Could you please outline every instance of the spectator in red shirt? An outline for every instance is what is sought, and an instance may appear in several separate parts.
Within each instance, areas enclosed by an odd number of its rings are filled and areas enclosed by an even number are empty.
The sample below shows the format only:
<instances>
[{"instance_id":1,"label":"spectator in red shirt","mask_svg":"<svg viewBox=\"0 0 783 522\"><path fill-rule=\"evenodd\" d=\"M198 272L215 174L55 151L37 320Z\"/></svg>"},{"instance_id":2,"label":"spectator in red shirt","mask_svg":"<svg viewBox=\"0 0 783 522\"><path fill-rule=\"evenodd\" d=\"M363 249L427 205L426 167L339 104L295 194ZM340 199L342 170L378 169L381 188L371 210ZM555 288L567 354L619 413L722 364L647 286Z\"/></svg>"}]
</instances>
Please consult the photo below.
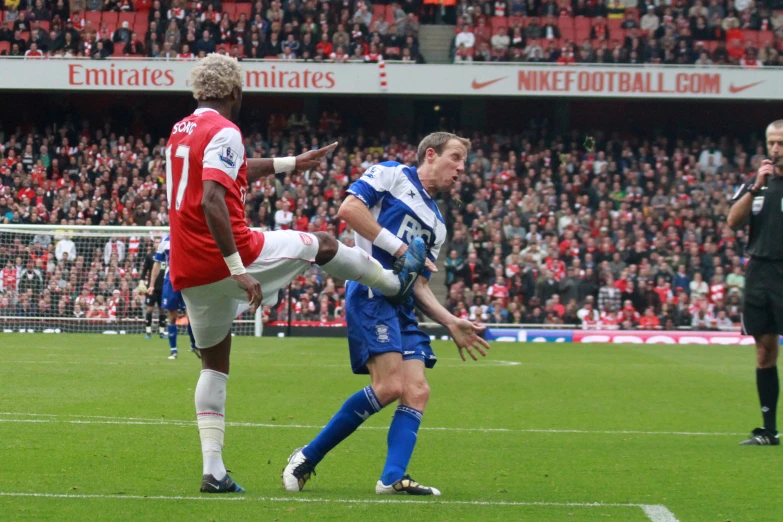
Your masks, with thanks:
<instances>
[{"instance_id":1,"label":"spectator in red shirt","mask_svg":"<svg viewBox=\"0 0 783 522\"><path fill-rule=\"evenodd\" d=\"M645 311L644 315L639 319L639 328L647 330L656 329L660 328L660 322L659 318L655 315L653 307L648 307Z\"/></svg>"}]
</instances>

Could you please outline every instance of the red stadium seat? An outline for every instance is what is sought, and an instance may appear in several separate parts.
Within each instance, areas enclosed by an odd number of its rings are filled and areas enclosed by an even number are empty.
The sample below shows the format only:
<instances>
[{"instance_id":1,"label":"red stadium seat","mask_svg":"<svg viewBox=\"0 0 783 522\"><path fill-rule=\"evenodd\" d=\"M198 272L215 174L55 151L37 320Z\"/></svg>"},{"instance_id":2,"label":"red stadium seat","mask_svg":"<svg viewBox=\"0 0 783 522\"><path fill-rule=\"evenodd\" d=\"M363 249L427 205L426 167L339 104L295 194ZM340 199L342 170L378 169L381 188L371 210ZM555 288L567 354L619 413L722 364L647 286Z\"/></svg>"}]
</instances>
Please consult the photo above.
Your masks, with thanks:
<instances>
[{"instance_id":1,"label":"red stadium seat","mask_svg":"<svg viewBox=\"0 0 783 522\"><path fill-rule=\"evenodd\" d=\"M525 17L509 17L508 22L508 27L512 27L518 23L521 27L525 27L526 25L525 21Z\"/></svg>"},{"instance_id":2,"label":"red stadium seat","mask_svg":"<svg viewBox=\"0 0 783 522\"><path fill-rule=\"evenodd\" d=\"M85 22L92 22L93 27L96 29L100 26L101 16L101 12L90 11L84 12L84 18Z\"/></svg>"},{"instance_id":3,"label":"red stadium seat","mask_svg":"<svg viewBox=\"0 0 783 522\"><path fill-rule=\"evenodd\" d=\"M541 22L539 18L537 17L529 17L525 18L524 26L526 27L529 25L531 25L534 20L539 22L540 23Z\"/></svg>"},{"instance_id":4,"label":"red stadium seat","mask_svg":"<svg viewBox=\"0 0 783 522\"><path fill-rule=\"evenodd\" d=\"M587 29L589 30L591 26L590 19L582 16L574 17L574 28L578 31L581 29Z\"/></svg>"},{"instance_id":5,"label":"red stadium seat","mask_svg":"<svg viewBox=\"0 0 783 522\"><path fill-rule=\"evenodd\" d=\"M380 20L385 20L386 16L387 6L380 4L376 4L372 6L373 13L371 26L373 22Z\"/></svg>"},{"instance_id":6,"label":"red stadium seat","mask_svg":"<svg viewBox=\"0 0 783 522\"><path fill-rule=\"evenodd\" d=\"M576 37L576 32L572 25L568 24L569 25L561 25L560 27L561 37L569 40L574 41Z\"/></svg>"},{"instance_id":7,"label":"red stadium seat","mask_svg":"<svg viewBox=\"0 0 783 522\"><path fill-rule=\"evenodd\" d=\"M491 28L493 33L494 34L498 28L506 28L508 25L508 19L505 17L497 16L493 16L490 21Z\"/></svg>"},{"instance_id":8,"label":"red stadium seat","mask_svg":"<svg viewBox=\"0 0 783 522\"><path fill-rule=\"evenodd\" d=\"M241 14L245 14L248 20L252 19L251 18L252 8L252 4L246 3L236 4L236 15L238 20Z\"/></svg>"},{"instance_id":9,"label":"red stadium seat","mask_svg":"<svg viewBox=\"0 0 783 522\"><path fill-rule=\"evenodd\" d=\"M633 19L637 21L638 23L639 19L639 9L637 8L627 8L626 7L625 12L626 15L631 14Z\"/></svg>"},{"instance_id":10,"label":"red stadium seat","mask_svg":"<svg viewBox=\"0 0 783 522\"><path fill-rule=\"evenodd\" d=\"M0 10L0 22L2 22L4 20L5 12L6 11Z\"/></svg>"},{"instance_id":11,"label":"red stadium seat","mask_svg":"<svg viewBox=\"0 0 783 522\"><path fill-rule=\"evenodd\" d=\"M775 36L773 31L757 31L758 45L763 46L768 42L774 42Z\"/></svg>"},{"instance_id":12,"label":"red stadium seat","mask_svg":"<svg viewBox=\"0 0 783 522\"><path fill-rule=\"evenodd\" d=\"M112 56L115 57L121 57L126 56L124 52L124 46L120 44L115 44L114 49Z\"/></svg>"},{"instance_id":13,"label":"red stadium seat","mask_svg":"<svg viewBox=\"0 0 783 522\"><path fill-rule=\"evenodd\" d=\"M607 23L611 35L621 34L623 19L608 19Z\"/></svg>"},{"instance_id":14,"label":"red stadium seat","mask_svg":"<svg viewBox=\"0 0 783 522\"><path fill-rule=\"evenodd\" d=\"M30 33L26 31L21 33L21 37L24 41L29 43L30 37Z\"/></svg>"},{"instance_id":15,"label":"red stadium seat","mask_svg":"<svg viewBox=\"0 0 783 522\"><path fill-rule=\"evenodd\" d=\"M108 25L112 25L117 26L118 24L118 13L111 11L107 11L102 14L102 21Z\"/></svg>"},{"instance_id":16,"label":"red stadium seat","mask_svg":"<svg viewBox=\"0 0 783 522\"><path fill-rule=\"evenodd\" d=\"M590 27L576 27L574 36L576 40L581 42L586 39L590 38Z\"/></svg>"},{"instance_id":17,"label":"red stadium seat","mask_svg":"<svg viewBox=\"0 0 783 522\"><path fill-rule=\"evenodd\" d=\"M237 4L224 4L222 7L223 12L228 14L230 20L236 22L238 19Z\"/></svg>"},{"instance_id":18,"label":"red stadium seat","mask_svg":"<svg viewBox=\"0 0 783 522\"><path fill-rule=\"evenodd\" d=\"M10 42L4 41L0 43L0 54L7 54L10 52L10 48L11 46Z\"/></svg>"},{"instance_id":19,"label":"red stadium seat","mask_svg":"<svg viewBox=\"0 0 783 522\"><path fill-rule=\"evenodd\" d=\"M135 22L135 13L131 12L120 12L119 15L118 21L120 25L124 22L128 22L130 26L133 26Z\"/></svg>"},{"instance_id":20,"label":"red stadium seat","mask_svg":"<svg viewBox=\"0 0 783 522\"><path fill-rule=\"evenodd\" d=\"M556 23L562 32L565 29L574 29L574 22L573 17L567 16L562 16L556 19Z\"/></svg>"},{"instance_id":21,"label":"red stadium seat","mask_svg":"<svg viewBox=\"0 0 783 522\"><path fill-rule=\"evenodd\" d=\"M40 21L39 24L40 29L45 32L48 33L50 29L50 22L48 21Z\"/></svg>"}]
</instances>

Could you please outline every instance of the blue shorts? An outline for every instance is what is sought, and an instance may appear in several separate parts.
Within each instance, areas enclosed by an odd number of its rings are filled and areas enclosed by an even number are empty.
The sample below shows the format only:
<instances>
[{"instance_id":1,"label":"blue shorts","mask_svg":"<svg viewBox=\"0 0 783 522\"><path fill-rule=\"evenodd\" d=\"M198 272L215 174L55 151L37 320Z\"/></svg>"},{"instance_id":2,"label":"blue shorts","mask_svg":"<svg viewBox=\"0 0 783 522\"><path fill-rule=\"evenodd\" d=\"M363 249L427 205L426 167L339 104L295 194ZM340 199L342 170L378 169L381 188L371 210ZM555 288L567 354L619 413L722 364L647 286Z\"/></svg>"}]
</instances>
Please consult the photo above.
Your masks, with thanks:
<instances>
[{"instance_id":1,"label":"blue shorts","mask_svg":"<svg viewBox=\"0 0 783 522\"><path fill-rule=\"evenodd\" d=\"M397 352L403 354L403 360L414 359L422 360L427 368L432 368L437 360L430 344L430 337L419 329L412 305L397 306L392 304L381 295L376 293L371 297L367 286L354 282L348 282L346 286L346 318L352 371L356 374L368 374L367 362L372 356L389 352Z\"/></svg>"},{"instance_id":2,"label":"blue shorts","mask_svg":"<svg viewBox=\"0 0 783 522\"><path fill-rule=\"evenodd\" d=\"M170 278L166 277L163 282L162 297L160 307L165 310L172 311L185 310L185 304L180 291L174 291Z\"/></svg>"}]
</instances>

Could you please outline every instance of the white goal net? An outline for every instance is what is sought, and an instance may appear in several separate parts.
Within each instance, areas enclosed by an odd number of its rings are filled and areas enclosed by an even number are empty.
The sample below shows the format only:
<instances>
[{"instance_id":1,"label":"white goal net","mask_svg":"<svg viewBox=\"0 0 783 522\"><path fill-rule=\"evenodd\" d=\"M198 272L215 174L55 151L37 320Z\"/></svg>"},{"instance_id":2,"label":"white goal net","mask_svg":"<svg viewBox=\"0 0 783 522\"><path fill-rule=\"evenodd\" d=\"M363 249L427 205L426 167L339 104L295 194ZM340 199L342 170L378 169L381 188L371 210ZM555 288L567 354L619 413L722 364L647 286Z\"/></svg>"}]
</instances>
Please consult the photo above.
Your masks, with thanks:
<instances>
[{"instance_id":1,"label":"white goal net","mask_svg":"<svg viewBox=\"0 0 783 522\"><path fill-rule=\"evenodd\" d=\"M152 333L158 335L167 317L155 300L155 282L150 281L153 256L160 240L168 234L167 227L129 227L14 225L0 225L0 327L1 331L48 332L81 332L131 334L145 333L148 320L148 307L152 310ZM234 324L233 332L238 335L260 335L260 313L255 316L246 311ZM187 325L187 316L179 314L177 323L182 334Z\"/></svg>"}]
</instances>

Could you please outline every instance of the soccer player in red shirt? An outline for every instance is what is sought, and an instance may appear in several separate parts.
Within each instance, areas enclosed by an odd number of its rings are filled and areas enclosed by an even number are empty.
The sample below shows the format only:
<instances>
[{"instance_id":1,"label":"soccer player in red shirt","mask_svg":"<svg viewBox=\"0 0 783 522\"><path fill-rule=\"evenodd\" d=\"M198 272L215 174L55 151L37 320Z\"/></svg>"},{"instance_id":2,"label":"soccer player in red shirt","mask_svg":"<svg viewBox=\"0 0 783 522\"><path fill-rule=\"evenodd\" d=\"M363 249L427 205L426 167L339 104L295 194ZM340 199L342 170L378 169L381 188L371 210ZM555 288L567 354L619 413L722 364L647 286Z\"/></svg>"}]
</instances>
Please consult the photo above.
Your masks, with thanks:
<instances>
[{"instance_id":1,"label":"soccer player in red shirt","mask_svg":"<svg viewBox=\"0 0 783 522\"><path fill-rule=\"evenodd\" d=\"M295 157L268 159L247 159L240 130L232 121L237 119L242 99L242 70L235 58L211 53L192 69L190 79L194 98L199 102L196 111L174 125L166 149L167 200L170 206L170 276L175 290L182 291L203 368L195 390L195 401L203 458L202 492L219 493L245 491L227 475L222 456L225 427L225 406L232 324L236 316L250 307L276 304L279 290L315 263L332 276L345 280L358 280L382 294L401 301L410 297L416 279L424 269L426 245L419 237L396 264L397 270L385 270L380 263L359 249L349 248L324 232L309 233L286 230L261 233L250 230L246 225L244 203L248 182L274 173L317 168L325 156L334 150L336 144Z\"/></svg>"}]
</instances>

